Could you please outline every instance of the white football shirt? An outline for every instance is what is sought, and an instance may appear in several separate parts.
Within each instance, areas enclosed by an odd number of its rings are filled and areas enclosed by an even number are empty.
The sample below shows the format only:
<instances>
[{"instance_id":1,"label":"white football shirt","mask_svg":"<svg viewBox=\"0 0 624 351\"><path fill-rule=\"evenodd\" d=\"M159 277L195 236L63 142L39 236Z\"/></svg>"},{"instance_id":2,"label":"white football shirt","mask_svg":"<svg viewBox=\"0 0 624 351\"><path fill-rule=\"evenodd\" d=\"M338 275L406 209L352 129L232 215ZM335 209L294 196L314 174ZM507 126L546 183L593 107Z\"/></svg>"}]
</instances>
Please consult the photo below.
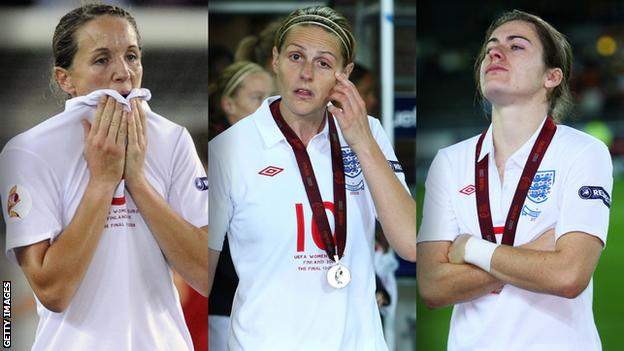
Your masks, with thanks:
<instances>
[{"instance_id":1,"label":"white football shirt","mask_svg":"<svg viewBox=\"0 0 624 351\"><path fill-rule=\"evenodd\" d=\"M491 294L454 306L447 348L452 351L474 350L589 351L601 350L601 344L594 322L592 308L592 281L577 298L568 299L551 295L536 293L507 284L499 294ZM518 246L531 241L550 228L555 228L556 239L572 231L580 231L596 236L606 243L612 185L612 164L608 150L604 144L591 136L566 126L558 125L553 139L537 171L524 203L517 229L514 246ZM474 161L477 136L439 151L431 165L427 179L422 223L417 241L453 241L459 234L466 233L481 238L476 206L474 183ZM491 125L485 137L479 160L489 154L489 195L494 227L502 227L524 166L541 127L534 134L527 142L507 160L501 185L494 157ZM503 235L496 235L499 244Z\"/></svg>"},{"instance_id":2,"label":"white football shirt","mask_svg":"<svg viewBox=\"0 0 624 351\"><path fill-rule=\"evenodd\" d=\"M375 297L375 279L373 263L375 218L376 214L373 201L357 158L343 138L337 123L345 169L347 205L347 236L345 252L341 262L351 270L351 283L344 289L331 288L326 279L326 272L333 262L328 259L314 224L311 210L293 151L273 119L268 105L280 97L269 97L252 116L242 120L212 140L209 145L210 213L209 248L220 250L227 231L234 265L240 280L233 304L229 350L283 351L332 350L387 351ZM307 148L332 230L334 229L332 167L327 122L324 129L310 140ZM405 181L391 146L379 122L369 116L372 133L387 159L393 162L399 179L405 186Z\"/></svg>"},{"instance_id":3,"label":"white football shirt","mask_svg":"<svg viewBox=\"0 0 624 351\"><path fill-rule=\"evenodd\" d=\"M88 95L71 99L66 102L65 111L49 119L9 141L0 155L0 193L7 230L7 255L15 261L13 249L46 240L52 243L72 219L88 183L89 171L83 155L84 135L81 119L87 118L92 122L99 99L103 94L111 95L130 109L129 100L134 97L141 97L147 115L148 137L145 171L148 180L178 214L194 225L200 227L207 225L207 193L195 185L196 179L205 179L205 173L190 136L186 130L151 111L146 102L152 96L147 89L134 89L126 99L113 90L98 90ZM61 313L50 312L37 300L37 310L40 318L33 350L193 350L192 343L183 316L169 266L166 259L143 219L122 181L114 196L105 228L85 276L66 310Z\"/></svg>"}]
</instances>

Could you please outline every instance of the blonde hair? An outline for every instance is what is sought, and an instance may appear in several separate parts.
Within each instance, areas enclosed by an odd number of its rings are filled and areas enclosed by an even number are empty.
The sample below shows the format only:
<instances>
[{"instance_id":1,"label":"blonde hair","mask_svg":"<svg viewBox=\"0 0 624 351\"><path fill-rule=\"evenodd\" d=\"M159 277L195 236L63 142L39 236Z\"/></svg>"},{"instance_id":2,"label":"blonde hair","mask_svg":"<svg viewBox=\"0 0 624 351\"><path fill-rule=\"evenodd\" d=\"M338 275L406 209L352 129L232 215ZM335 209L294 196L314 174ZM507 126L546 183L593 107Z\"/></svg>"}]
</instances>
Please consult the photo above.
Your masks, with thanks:
<instances>
[{"instance_id":1,"label":"blonde hair","mask_svg":"<svg viewBox=\"0 0 624 351\"><path fill-rule=\"evenodd\" d=\"M238 91L246 77L253 73L264 73L271 76L263 67L255 63L247 61L239 61L228 66L224 69L215 82L209 88L209 104L214 104L216 111L209 116L209 127L211 138L217 133L214 128L219 126L227 120L221 106L221 101L224 96L233 97Z\"/></svg>"},{"instance_id":2,"label":"blonde hair","mask_svg":"<svg viewBox=\"0 0 624 351\"><path fill-rule=\"evenodd\" d=\"M349 63L354 62L356 45L352 30L346 18L331 8L326 6L314 6L293 11L282 23L275 37L274 45L280 52L284 42L287 32L297 25L317 25L332 33L338 38L341 45L341 52L344 59L343 66L345 66Z\"/></svg>"}]
</instances>

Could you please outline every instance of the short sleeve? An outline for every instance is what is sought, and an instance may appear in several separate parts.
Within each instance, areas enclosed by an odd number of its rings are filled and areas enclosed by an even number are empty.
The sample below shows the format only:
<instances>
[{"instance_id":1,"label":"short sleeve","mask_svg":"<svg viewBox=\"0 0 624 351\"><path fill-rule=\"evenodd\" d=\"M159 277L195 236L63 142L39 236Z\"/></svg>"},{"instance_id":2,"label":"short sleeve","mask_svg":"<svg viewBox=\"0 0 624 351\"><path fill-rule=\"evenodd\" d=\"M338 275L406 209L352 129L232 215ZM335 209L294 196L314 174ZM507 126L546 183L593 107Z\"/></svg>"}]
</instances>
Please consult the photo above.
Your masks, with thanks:
<instances>
[{"instance_id":1,"label":"short sleeve","mask_svg":"<svg viewBox=\"0 0 624 351\"><path fill-rule=\"evenodd\" d=\"M187 221L197 227L205 227L208 223L208 190L206 174L203 166L197 154L192 138L186 129L183 129L174 150L172 164L172 185L169 194L168 202L177 213Z\"/></svg>"},{"instance_id":2,"label":"short sleeve","mask_svg":"<svg viewBox=\"0 0 624 351\"><path fill-rule=\"evenodd\" d=\"M560 213L555 230L556 239L569 232L576 231L584 232L599 237L606 246L613 181L613 168L611 159L608 149L603 143L593 142L580 152L567 171L563 180L560 207Z\"/></svg>"},{"instance_id":3,"label":"short sleeve","mask_svg":"<svg viewBox=\"0 0 624 351\"><path fill-rule=\"evenodd\" d=\"M453 208L449 189L452 189L450 161L444 152L439 151L432 162L427 175L425 186L425 197L423 207L423 213L422 222L416 242L437 241L453 241L459 233L459 229L456 214Z\"/></svg>"},{"instance_id":4,"label":"short sleeve","mask_svg":"<svg viewBox=\"0 0 624 351\"><path fill-rule=\"evenodd\" d=\"M14 248L31 245L44 240L52 240L62 232L62 217L60 191L60 186L54 174L45 162L36 155L28 151L17 148L10 148L4 150L0 156L0 195L4 220L6 224L6 255L16 263Z\"/></svg>"},{"instance_id":5,"label":"short sleeve","mask_svg":"<svg viewBox=\"0 0 624 351\"><path fill-rule=\"evenodd\" d=\"M230 194L231 179L229 173L229 169L224 164L225 150L220 149L220 144L214 144L209 146L209 161L208 174L210 182L210 189L209 230L209 241L208 239L209 248L217 251L221 251L233 212L233 205Z\"/></svg>"},{"instance_id":6,"label":"short sleeve","mask_svg":"<svg viewBox=\"0 0 624 351\"><path fill-rule=\"evenodd\" d=\"M373 117L369 117L369 122L372 128L373 135L381 150L393 171L404 187L409 193L409 189L406 183L404 170L403 169L386 134L379 121Z\"/></svg>"}]
</instances>

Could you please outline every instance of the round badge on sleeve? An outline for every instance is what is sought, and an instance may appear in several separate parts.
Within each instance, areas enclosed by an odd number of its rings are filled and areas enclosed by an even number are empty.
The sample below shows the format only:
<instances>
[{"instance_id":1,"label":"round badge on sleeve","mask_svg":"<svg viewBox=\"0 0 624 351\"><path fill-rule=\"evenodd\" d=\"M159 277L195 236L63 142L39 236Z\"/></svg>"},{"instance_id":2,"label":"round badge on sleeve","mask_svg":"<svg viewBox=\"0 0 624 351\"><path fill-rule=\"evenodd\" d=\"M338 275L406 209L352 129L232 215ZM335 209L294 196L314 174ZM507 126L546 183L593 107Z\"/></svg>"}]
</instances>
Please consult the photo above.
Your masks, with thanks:
<instances>
[{"instance_id":1,"label":"round badge on sleeve","mask_svg":"<svg viewBox=\"0 0 624 351\"><path fill-rule=\"evenodd\" d=\"M327 275L327 279L329 284L333 287L338 289L346 287L349 283L351 279L350 270L349 272L348 268L339 263L334 265L328 270Z\"/></svg>"},{"instance_id":2,"label":"round badge on sleeve","mask_svg":"<svg viewBox=\"0 0 624 351\"><path fill-rule=\"evenodd\" d=\"M23 185L15 184L9 188L7 198L6 210L6 214L7 222L13 222L18 221L26 217L29 213L32 207L32 200L31 196L29 192Z\"/></svg>"}]
</instances>

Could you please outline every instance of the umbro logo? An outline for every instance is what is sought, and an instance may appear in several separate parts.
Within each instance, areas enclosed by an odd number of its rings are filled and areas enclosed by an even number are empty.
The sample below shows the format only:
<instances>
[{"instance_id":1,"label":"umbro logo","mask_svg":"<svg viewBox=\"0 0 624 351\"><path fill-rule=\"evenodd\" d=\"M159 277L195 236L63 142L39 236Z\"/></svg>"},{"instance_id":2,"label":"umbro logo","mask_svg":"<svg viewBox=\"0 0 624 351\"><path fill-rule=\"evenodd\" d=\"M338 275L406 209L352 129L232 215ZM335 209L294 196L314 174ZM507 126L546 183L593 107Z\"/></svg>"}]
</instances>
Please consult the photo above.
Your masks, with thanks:
<instances>
[{"instance_id":1,"label":"umbro logo","mask_svg":"<svg viewBox=\"0 0 624 351\"><path fill-rule=\"evenodd\" d=\"M260 175L272 177L282 172L285 169L273 166L269 166L265 168L258 172Z\"/></svg>"},{"instance_id":2,"label":"umbro logo","mask_svg":"<svg viewBox=\"0 0 624 351\"><path fill-rule=\"evenodd\" d=\"M469 185L458 191L461 193L465 195L469 195L473 194L476 190L476 187L473 185Z\"/></svg>"}]
</instances>

